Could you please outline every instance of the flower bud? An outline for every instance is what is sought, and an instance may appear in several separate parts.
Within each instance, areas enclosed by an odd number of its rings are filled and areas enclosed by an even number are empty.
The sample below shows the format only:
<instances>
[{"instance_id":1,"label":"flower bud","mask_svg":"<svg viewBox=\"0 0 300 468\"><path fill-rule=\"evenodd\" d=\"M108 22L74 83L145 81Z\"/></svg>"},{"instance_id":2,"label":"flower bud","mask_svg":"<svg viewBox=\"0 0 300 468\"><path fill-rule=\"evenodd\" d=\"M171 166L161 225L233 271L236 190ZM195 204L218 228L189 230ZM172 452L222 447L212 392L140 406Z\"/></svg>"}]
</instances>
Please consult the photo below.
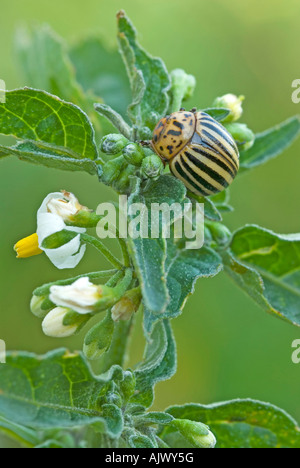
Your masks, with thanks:
<instances>
[{"instance_id":1,"label":"flower bud","mask_svg":"<svg viewBox=\"0 0 300 468\"><path fill-rule=\"evenodd\" d=\"M209 229L213 238L219 245L223 246L227 244L230 240L232 236L232 234L228 228L224 225L222 223L214 222L207 222L207 226Z\"/></svg>"},{"instance_id":2,"label":"flower bud","mask_svg":"<svg viewBox=\"0 0 300 468\"><path fill-rule=\"evenodd\" d=\"M124 193L128 193L130 192L131 184L131 176L133 176L136 172L136 167L131 164L128 164L122 171L120 175L117 180L116 180L112 183L112 187L118 192L123 194Z\"/></svg>"},{"instance_id":3,"label":"flower bud","mask_svg":"<svg viewBox=\"0 0 300 468\"><path fill-rule=\"evenodd\" d=\"M31 311L36 317L40 318L44 318L47 314L53 307L50 306L49 301L47 296L39 296L33 295L30 303L30 307Z\"/></svg>"},{"instance_id":4,"label":"flower bud","mask_svg":"<svg viewBox=\"0 0 300 468\"><path fill-rule=\"evenodd\" d=\"M125 294L122 299L113 306L112 311L112 318L115 322L118 321L126 321L130 319L133 314L138 310L141 300L142 296L141 295L140 288L135 288Z\"/></svg>"},{"instance_id":5,"label":"flower bud","mask_svg":"<svg viewBox=\"0 0 300 468\"><path fill-rule=\"evenodd\" d=\"M143 176L147 178L155 178L159 176L162 172L164 168L164 165L160 158L156 155L154 154L150 156L147 156L143 159L141 169Z\"/></svg>"},{"instance_id":6,"label":"flower bud","mask_svg":"<svg viewBox=\"0 0 300 468\"><path fill-rule=\"evenodd\" d=\"M174 419L171 424L175 428L181 433L183 437L195 447L200 448L214 448L216 444L216 439L213 433L209 429L209 427L199 422L195 422L190 420L184 419Z\"/></svg>"},{"instance_id":7,"label":"flower bud","mask_svg":"<svg viewBox=\"0 0 300 468\"><path fill-rule=\"evenodd\" d=\"M139 144L131 143L124 148L123 153L122 153L125 159L128 163L136 166L140 166L144 157L144 154L142 148L138 145Z\"/></svg>"},{"instance_id":8,"label":"flower bud","mask_svg":"<svg viewBox=\"0 0 300 468\"><path fill-rule=\"evenodd\" d=\"M152 132L150 128L146 126L138 129L138 138L141 140L151 140L152 138Z\"/></svg>"},{"instance_id":9,"label":"flower bud","mask_svg":"<svg viewBox=\"0 0 300 468\"><path fill-rule=\"evenodd\" d=\"M91 317L81 315L67 308L61 307L56 307L47 314L42 323L42 328L45 335L52 337L62 338L71 336L78 332L82 327L89 319Z\"/></svg>"},{"instance_id":10,"label":"flower bud","mask_svg":"<svg viewBox=\"0 0 300 468\"><path fill-rule=\"evenodd\" d=\"M99 359L104 352L110 347L113 335L114 329L114 323L109 312L106 317L99 323L94 326L87 334L85 338L84 343L83 351L86 357L91 360L95 360Z\"/></svg>"},{"instance_id":11,"label":"flower bud","mask_svg":"<svg viewBox=\"0 0 300 468\"><path fill-rule=\"evenodd\" d=\"M237 143L240 150L246 150L252 147L254 143L255 139L255 135L252 130L249 129L246 124L238 123L229 123L225 125L226 129L230 132L236 142Z\"/></svg>"},{"instance_id":12,"label":"flower bud","mask_svg":"<svg viewBox=\"0 0 300 468\"><path fill-rule=\"evenodd\" d=\"M193 95L196 85L196 80L194 76L186 73L183 69L175 69L170 73L172 85L171 92L174 94L180 92L183 101L190 99Z\"/></svg>"},{"instance_id":13,"label":"flower bud","mask_svg":"<svg viewBox=\"0 0 300 468\"><path fill-rule=\"evenodd\" d=\"M226 94L226 95L216 98L213 104L213 106L221 108L225 108L230 110L230 114L222 121L225 122L233 122L239 119L241 116L243 112L242 103L245 98L243 97L245 96L239 96L239 97L233 94Z\"/></svg>"},{"instance_id":14,"label":"flower bud","mask_svg":"<svg viewBox=\"0 0 300 468\"><path fill-rule=\"evenodd\" d=\"M110 185L119 177L122 171L125 167L126 166L126 162L122 154L121 156L120 156L105 163L103 167L103 173L101 177L101 181L105 184Z\"/></svg>"},{"instance_id":15,"label":"flower bud","mask_svg":"<svg viewBox=\"0 0 300 468\"><path fill-rule=\"evenodd\" d=\"M103 153L114 155L120 153L123 149L129 142L123 135L119 134L109 134L102 138L100 145L100 148Z\"/></svg>"},{"instance_id":16,"label":"flower bud","mask_svg":"<svg viewBox=\"0 0 300 468\"><path fill-rule=\"evenodd\" d=\"M115 303L114 289L104 285L96 285L91 283L88 277L82 277L70 285L63 286L53 285L50 289L50 299L55 305L69 308L81 314L86 314L106 309Z\"/></svg>"}]
</instances>

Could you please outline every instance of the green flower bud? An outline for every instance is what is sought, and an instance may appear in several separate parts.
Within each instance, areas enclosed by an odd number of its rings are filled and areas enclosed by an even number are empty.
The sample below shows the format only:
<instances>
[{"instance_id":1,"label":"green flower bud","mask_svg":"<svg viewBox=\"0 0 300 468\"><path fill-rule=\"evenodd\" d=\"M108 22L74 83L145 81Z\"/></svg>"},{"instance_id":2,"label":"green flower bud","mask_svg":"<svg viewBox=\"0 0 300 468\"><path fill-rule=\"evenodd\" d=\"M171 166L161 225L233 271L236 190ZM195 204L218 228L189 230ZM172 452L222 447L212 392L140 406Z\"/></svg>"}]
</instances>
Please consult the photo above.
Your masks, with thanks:
<instances>
[{"instance_id":1,"label":"green flower bud","mask_svg":"<svg viewBox=\"0 0 300 468\"><path fill-rule=\"evenodd\" d=\"M150 128L145 126L146 127L139 128L137 134L138 132L138 138L141 140L151 140L152 138L152 132Z\"/></svg>"},{"instance_id":2,"label":"green flower bud","mask_svg":"<svg viewBox=\"0 0 300 468\"><path fill-rule=\"evenodd\" d=\"M150 156L144 157L141 168L142 173L145 178L155 178L159 176L162 172L164 169L164 165L159 156L153 154Z\"/></svg>"},{"instance_id":3,"label":"green flower bud","mask_svg":"<svg viewBox=\"0 0 300 468\"><path fill-rule=\"evenodd\" d=\"M86 357L91 360L95 360L99 359L106 350L110 347L113 335L114 329L114 321L112 320L110 311L103 320L99 323L94 326L87 334L84 341L83 351Z\"/></svg>"},{"instance_id":4,"label":"green flower bud","mask_svg":"<svg viewBox=\"0 0 300 468\"><path fill-rule=\"evenodd\" d=\"M120 193L129 193L131 185L131 176L133 176L136 172L136 167L130 164L128 166L123 169L120 175L117 180L114 181L112 185L113 188Z\"/></svg>"},{"instance_id":5,"label":"green flower bud","mask_svg":"<svg viewBox=\"0 0 300 468\"><path fill-rule=\"evenodd\" d=\"M100 145L100 150L104 153L114 155L120 153L123 149L129 142L129 140L122 135L120 134L109 134L102 138Z\"/></svg>"},{"instance_id":6,"label":"green flower bud","mask_svg":"<svg viewBox=\"0 0 300 468\"><path fill-rule=\"evenodd\" d=\"M33 296L30 303L30 308L32 313L37 317L43 319L47 314L53 307L53 303L51 307L51 302L50 300L50 304L47 296L39 296L33 295Z\"/></svg>"},{"instance_id":7,"label":"green flower bud","mask_svg":"<svg viewBox=\"0 0 300 468\"><path fill-rule=\"evenodd\" d=\"M183 437L195 447L200 448L214 448L216 444L216 439L213 433L209 429L209 427L199 422L195 422L190 420L184 419L174 419L171 424L175 428L183 435Z\"/></svg>"},{"instance_id":8,"label":"green flower bud","mask_svg":"<svg viewBox=\"0 0 300 468\"><path fill-rule=\"evenodd\" d=\"M82 315L75 312L67 308L63 307L56 307L47 314L42 323L42 328L45 335L52 337L62 338L71 336L75 334L80 331L82 327L86 324L90 317L90 315Z\"/></svg>"},{"instance_id":9,"label":"green flower bud","mask_svg":"<svg viewBox=\"0 0 300 468\"><path fill-rule=\"evenodd\" d=\"M129 401L130 397L134 394L136 384L136 380L135 375L130 371L128 370L124 372L124 377L123 381L120 382L120 390L123 396L125 402Z\"/></svg>"},{"instance_id":10,"label":"green flower bud","mask_svg":"<svg viewBox=\"0 0 300 468\"><path fill-rule=\"evenodd\" d=\"M217 243L218 244L222 246L226 245L230 240L232 236L231 232L230 231L226 226L221 223L215 222L207 222L206 224L210 231L213 238Z\"/></svg>"},{"instance_id":11,"label":"green flower bud","mask_svg":"<svg viewBox=\"0 0 300 468\"><path fill-rule=\"evenodd\" d=\"M226 129L231 133L238 146L240 150L246 150L252 147L254 143L255 139L255 135L252 130L248 128L246 124L238 123L229 123L225 125Z\"/></svg>"},{"instance_id":12,"label":"green flower bud","mask_svg":"<svg viewBox=\"0 0 300 468\"><path fill-rule=\"evenodd\" d=\"M214 107L230 109L230 114L222 121L225 122L233 122L239 119L241 116L243 112L242 103L245 98L243 97L245 96L239 96L239 97L233 94L226 94L226 95L216 98L213 104Z\"/></svg>"},{"instance_id":13,"label":"green flower bud","mask_svg":"<svg viewBox=\"0 0 300 468\"><path fill-rule=\"evenodd\" d=\"M101 181L105 184L110 185L119 177L122 171L125 167L126 166L126 162L122 154L121 156L120 156L105 163L103 167L103 173L101 177Z\"/></svg>"},{"instance_id":14,"label":"green flower bud","mask_svg":"<svg viewBox=\"0 0 300 468\"><path fill-rule=\"evenodd\" d=\"M205 243L209 245L211 244L212 240L212 235L208 227L206 226L204 226L204 235Z\"/></svg>"},{"instance_id":15,"label":"green flower bud","mask_svg":"<svg viewBox=\"0 0 300 468\"><path fill-rule=\"evenodd\" d=\"M131 143L124 148L122 153L125 159L128 163L136 166L140 166L144 157L144 154L142 149L139 145L135 143Z\"/></svg>"},{"instance_id":16,"label":"green flower bud","mask_svg":"<svg viewBox=\"0 0 300 468\"><path fill-rule=\"evenodd\" d=\"M141 293L140 288L136 288L127 292L120 301L115 304L112 309L112 317L114 321L126 321L130 319L133 314L137 311L140 305L142 297Z\"/></svg>"},{"instance_id":17,"label":"green flower bud","mask_svg":"<svg viewBox=\"0 0 300 468\"><path fill-rule=\"evenodd\" d=\"M186 73L183 69L175 69L170 73L172 85L171 92L174 96L180 93L181 97L181 102L190 99L193 95L196 85L196 80L194 76Z\"/></svg>"}]
</instances>

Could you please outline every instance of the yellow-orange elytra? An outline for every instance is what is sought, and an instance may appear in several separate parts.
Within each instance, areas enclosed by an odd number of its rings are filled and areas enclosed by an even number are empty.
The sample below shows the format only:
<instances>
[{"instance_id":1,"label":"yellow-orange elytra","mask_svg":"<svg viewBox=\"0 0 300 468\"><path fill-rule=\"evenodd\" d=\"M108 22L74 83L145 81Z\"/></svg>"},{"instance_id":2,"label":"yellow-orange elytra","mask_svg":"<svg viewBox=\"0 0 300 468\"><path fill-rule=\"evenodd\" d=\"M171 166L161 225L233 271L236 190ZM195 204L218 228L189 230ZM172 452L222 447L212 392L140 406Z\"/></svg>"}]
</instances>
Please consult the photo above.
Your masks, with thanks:
<instances>
[{"instance_id":1,"label":"yellow-orange elytra","mask_svg":"<svg viewBox=\"0 0 300 468\"><path fill-rule=\"evenodd\" d=\"M201 196L207 196L215 194L224 190L232 183L239 169L239 152L236 144L232 136L220 123L204 112L188 112L181 110L161 119L155 127L151 144L153 149L161 158L164 162L168 162L173 175L182 181L189 191Z\"/></svg>"}]
</instances>

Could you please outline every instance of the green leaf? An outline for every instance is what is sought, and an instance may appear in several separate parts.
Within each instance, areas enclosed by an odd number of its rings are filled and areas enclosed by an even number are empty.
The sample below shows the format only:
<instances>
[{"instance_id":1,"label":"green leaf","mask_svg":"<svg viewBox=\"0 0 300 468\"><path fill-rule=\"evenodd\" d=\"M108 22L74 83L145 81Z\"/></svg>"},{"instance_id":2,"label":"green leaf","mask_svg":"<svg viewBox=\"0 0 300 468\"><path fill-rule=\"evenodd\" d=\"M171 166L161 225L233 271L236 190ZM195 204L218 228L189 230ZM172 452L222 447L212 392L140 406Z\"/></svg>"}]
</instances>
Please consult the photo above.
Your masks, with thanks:
<instances>
[{"instance_id":1,"label":"green leaf","mask_svg":"<svg viewBox=\"0 0 300 468\"><path fill-rule=\"evenodd\" d=\"M68 56L64 41L47 25L42 25L30 29L22 27L17 30L16 45L17 56L21 65L26 85L35 88L45 90L69 102L73 102L80 105L84 99L82 87L76 82L75 72L74 68Z\"/></svg>"},{"instance_id":2,"label":"green leaf","mask_svg":"<svg viewBox=\"0 0 300 468\"><path fill-rule=\"evenodd\" d=\"M300 448L300 430L295 421L284 411L270 404L248 399L243 400L236 400L209 405L189 404L182 406L173 406L167 410L174 418L187 419L200 422L208 425L216 437L217 441L216 448ZM165 434L163 438L167 443L175 441L171 428ZM186 445L178 445L183 448ZM180 442L177 436L177 443Z\"/></svg>"},{"instance_id":3,"label":"green leaf","mask_svg":"<svg viewBox=\"0 0 300 468\"><path fill-rule=\"evenodd\" d=\"M169 103L168 91L171 85L169 76L165 66L161 59L151 57L138 43L136 37L136 31L132 24L123 11L120 11L117 16L118 22L118 38L120 50L127 69L132 91L134 95L134 101L137 100L136 109L131 106L131 117L135 117L133 121L138 127L145 125L153 129L157 121L166 114ZM155 122L150 119L150 115L153 110L156 114ZM142 97L141 76L145 85L145 90Z\"/></svg>"},{"instance_id":4,"label":"green leaf","mask_svg":"<svg viewBox=\"0 0 300 468\"><path fill-rule=\"evenodd\" d=\"M229 205L230 197L229 189L228 189L210 197L210 202L211 200L214 204L215 208L217 209L219 213L227 212L231 212L234 210L232 206Z\"/></svg>"},{"instance_id":5,"label":"green leaf","mask_svg":"<svg viewBox=\"0 0 300 468\"><path fill-rule=\"evenodd\" d=\"M201 111L206 113L216 120L221 122L230 114L230 110L225 108L206 108Z\"/></svg>"},{"instance_id":6,"label":"green leaf","mask_svg":"<svg viewBox=\"0 0 300 468\"><path fill-rule=\"evenodd\" d=\"M300 311L299 307L300 291L300 234L288 235L280 235L254 225L249 225L237 231L233 236L229 254L224 254L225 271L266 311L286 320L295 325L300 326Z\"/></svg>"},{"instance_id":7,"label":"green leaf","mask_svg":"<svg viewBox=\"0 0 300 468\"><path fill-rule=\"evenodd\" d=\"M0 133L6 135L11 135L23 140L33 140L44 144L49 150L49 144L55 151L55 147L66 148L72 154L74 158L83 159L97 159L97 150L94 139L94 131L86 115L81 109L74 105L63 101L57 97L46 92L28 88L11 91L6 92L6 104L0 104Z\"/></svg>"},{"instance_id":8,"label":"green leaf","mask_svg":"<svg viewBox=\"0 0 300 468\"><path fill-rule=\"evenodd\" d=\"M209 198L196 195L191 192L188 191L188 197L192 199L192 200L196 200L199 203L203 203L204 205L204 213L206 218L211 220L214 221L222 221L222 217L216 206L213 201Z\"/></svg>"},{"instance_id":9,"label":"green leaf","mask_svg":"<svg viewBox=\"0 0 300 468\"><path fill-rule=\"evenodd\" d=\"M68 54L67 48L63 40L47 25L40 25L33 28L19 28L17 35L16 48L19 61L20 62L26 85L35 88L44 90L58 96L68 102L71 102L81 107L90 117L98 134L102 136L106 129L104 125L100 125L100 119L96 115L94 109L94 102L99 99L92 92L91 88L83 89L76 79L75 73L75 69ZM94 64L99 62L94 59Z\"/></svg>"},{"instance_id":10,"label":"green leaf","mask_svg":"<svg viewBox=\"0 0 300 468\"><path fill-rule=\"evenodd\" d=\"M49 149L44 148L33 142L25 142L12 147L8 147L0 146L0 150L6 155L13 155L18 157L22 161L45 166L51 168L69 171L84 171L92 175L96 174L100 177L102 173L102 167L90 159L75 159L69 156L69 153L64 151L59 151L59 148Z\"/></svg>"},{"instance_id":11,"label":"green leaf","mask_svg":"<svg viewBox=\"0 0 300 468\"><path fill-rule=\"evenodd\" d=\"M169 302L169 296L167 288L165 275L166 241L164 238L153 239L149 238L141 238L134 239L129 235L128 242L129 250L133 260L140 283L142 289L144 305L154 314L160 314L164 312ZM141 203L149 209L152 203L166 203L170 205L175 202L182 203L185 197L185 189L182 183L170 175L163 175L158 180L150 182L145 188L141 187L139 179L135 179L135 186L128 202L129 209L134 204ZM151 220L149 215L149 226L151 226ZM131 222L135 216L130 216Z\"/></svg>"},{"instance_id":12,"label":"green leaf","mask_svg":"<svg viewBox=\"0 0 300 468\"><path fill-rule=\"evenodd\" d=\"M186 303L188 297L193 294L196 281L200 278L206 278L216 276L223 268L221 257L216 252L209 248L204 246L198 250L182 250L177 247L171 239L167 243L167 258L165 264L165 268L167 276L167 286L169 293L170 301L165 312L160 317L152 313L146 307L144 311L144 328L146 335L150 333L155 323L164 318L173 318L179 315L182 311Z\"/></svg>"},{"instance_id":13,"label":"green leaf","mask_svg":"<svg viewBox=\"0 0 300 468\"><path fill-rule=\"evenodd\" d=\"M146 425L149 424L159 424L163 425L172 423L173 418L171 415L164 412L150 412L142 415L137 416L134 418L136 424Z\"/></svg>"},{"instance_id":14,"label":"green leaf","mask_svg":"<svg viewBox=\"0 0 300 468\"><path fill-rule=\"evenodd\" d=\"M177 366L176 346L169 320L165 320L160 322L155 326L150 340L147 344L144 359L140 366L135 370L136 382L136 390L135 395L131 398L131 403L141 404L145 407L149 407L152 405L154 397L154 392L153 388L158 382L170 379L175 374Z\"/></svg>"},{"instance_id":15,"label":"green leaf","mask_svg":"<svg viewBox=\"0 0 300 468\"><path fill-rule=\"evenodd\" d=\"M121 58L117 50L109 48L99 37L92 37L80 41L71 48L69 52L71 60L76 70L76 76L78 81L86 92L91 91L97 96L103 99L103 101L125 117L126 109L130 101L130 90L126 73L122 64Z\"/></svg>"},{"instance_id":16,"label":"green leaf","mask_svg":"<svg viewBox=\"0 0 300 468\"><path fill-rule=\"evenodd\" d=\"M291 145L300 134L300 120L299 116L295 116L276 126L262 133L256 135L255 141L252 147L246 151L242 151L240 154L240 170L241 172L252 168L264 163L280 154Z\"/></svg>"},{"instance_id":17,"label":"green leaf","mask_svg":"<svg viewBox=\"0 0 300 468\"><path fill-rule=\"evenodd\" d=\"M19 441L19 442L28 446L34 446L40 443L40 438L38 434L34 431L23 426L9 421L4 418L0 417L0 431L13 438Z\"/></svg>"},{"instance_id":18,"label":"green leaf","mask_svg":"<svg viewBox=\"0 0 300 468\"><path fill-rule=\"evenodd\" d=\"M114 405L101 404L103 400L103 396L107 393L112 381L120 380L124 377L121 367L115 366L106 374L98 377L93 376L90 368L81 354L71 354L62 348L51 352L41 357L28 353L12 353L8 355L6 365L0 367L0 415L15 424L21 424L28 427L38 429L63 428L89 425L93 424L97 430L106 432L112 437L119 437L123 426L122 415Z\"/></svg>"},{"instance_id":19,"label":"green leaf","mask_svg":"<svg viewBox=\"0 0 300 468\"><path fill-rule=\"evenodd\" d=\"M149 436L144 435L137 431L132 431L132 435L128 438L129 446L132 448L157 448L157 445L153 442L152 438L148 437Z\"/></svg>"}]
</instances>

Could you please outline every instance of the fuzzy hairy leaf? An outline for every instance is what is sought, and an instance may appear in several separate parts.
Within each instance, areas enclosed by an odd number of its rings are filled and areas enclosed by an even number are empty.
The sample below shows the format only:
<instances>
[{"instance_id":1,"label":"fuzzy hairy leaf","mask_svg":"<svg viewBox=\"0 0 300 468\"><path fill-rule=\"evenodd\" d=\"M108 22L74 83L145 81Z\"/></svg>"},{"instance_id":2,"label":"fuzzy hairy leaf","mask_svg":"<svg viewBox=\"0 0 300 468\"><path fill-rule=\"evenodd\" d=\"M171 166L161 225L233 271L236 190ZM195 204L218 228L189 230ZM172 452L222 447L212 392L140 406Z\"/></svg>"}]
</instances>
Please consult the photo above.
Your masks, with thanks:
<instances>
[{"instance_id":1,"label":"fuzzy hairy leaf","mask_svg":"<svg viewBox=\"0 0 300 468\"><path fill-rule=\"evenodd\" d=\"M6 135L11 135L22 140L29 140L44 143L47 147L51 146L54 151L56 147L64 148L77 159L91 159L93 160L97 158L97 150L94 139L94 131L86 114L78 107L74 105L63 101L57 97L46 92L28 88L11 91L6 92L6 103L0 104L0 133Z\"/></svg>"},{"instance_id":2,"label":"fuzzy hairy leaf","mask_svg":"<svg viewBox=\"0 0 300 468\"><path fill-rule=\"evenodd\" d=\"M106 432L113 437L118 437L122 431L123 421L121 412L115 405L101 404L101 399L107 392L112 380L123 380L123 370L117 366L113 367L108 373L99 377L94 376L84 358L81 354L71 354L62 348L51 352L41 357L28 353L12 353L7 356L7 362L5 366L0 366L0 415L14 423L37 429L63 428L89 425L93 424L100 431Z\"/></svg>"},{"instance_id":3,"label":"fuzzy hairy leaf","mask_svg":"<svg viewBox=\"0 0 300 468\"><path fill-rule=\"evenodd\" d=\"M118 38L120 50L125 63L130 82L133 95L134 106L130 106L131 117L136 125L141 126L145 125L153 129L156 122L149 120L150 113L155 110L157 122L167 112L169 102L168 91L170 88L170 79L164 63L161 59L151 57L138 43L136 38L137 34L133 25L122 10L117 16L118 22Z\"/></svg>"},{"instance_id":4,"label":"fuzzy hairy leaf","mask_svg":"<svg viewBox=\"0 0 300 468\"><path fill-rule=\"evenodd\" d=\"M224 255L225 271L266 311L286 320L295 325L300 326L300 309L299 305L300 295L300 234L286 235L280 235L254 225L249 225L237 231L233 236L230 248L230 253Z\"/></svg>"},{"instance_id":5,"label":"fuzzy hairy leaf","mask_svg":"<svg viewBox=\"0 0 300 468\"><path fill-rule=\"evenodd\" d=\"M164 313L159 317L146 308L144 312L144 329L147 335L150 333L155 323L164 318L173 318L179 315L182 311L189 296L193 293L196 282L201 277L206 278L216 276L223 268L221 257L216 252L209 248L204 246L198 250L186 250L177 248L172 239L167 241L167 256L165 264L165 269L167 277L167 286L169 293L170 301Z\"/></svg>"},{"instance_id":6,"label":"fuzzy hairy leaf","mask_svg":"<svg viewBox=\"0 0 300 468\"><path fill-rule=\"evenodd\" d=\"M299 116L295 116L276 126L262 133L256 135L255 141L252 147L249 149L240 153L240 171L242 172L260 165L277 156L290 146L299 135L300 133L300 120Z\"/></svg>"},{"instance_id":7,"label":"fuzzy hairy leaf","mask_svg":"<svg viewBox=\"0 0 300 468\"><path fill-rule=\"evenodd\" d=\"M102 172L102 168L90 159L76 159L69 156L69 152L61 151L57 148L53 149L48 149L45 147L40 147L33 142L25 142L12 147L6 147L0 146L0 151L1 151L8 156L13 155L17 157L22 161L45 166L51 168L68 171L84 171L92 175L97 174L100 176Z\"/></svg>"},{"instance_id":8,"label":"fuzzy hairy leaf","mask_svg":"<svg viewBox=\"0 0 300 468\"><path fill-rule=\"evenodd\" d=\"M23 73L26 86L34 87L35 88L45 90L52 94L59 96L60 98L80 105L83 99L83 90L76 80L75 74L75 70L68 56L66 47L62 39L47 25L42 25L31 29L22 27L17 30L16 47L17 54Z\"/></svg>"},{"instance_id":9,"label":"fuzzy hairy leaf","mask_svg":"<svg viewBox=\"0 0 300 468\"><path fill-rule=\"evenodd\" d=\"M82 40L74 45L69 51L70 57L76 71L76 76L78 81L86 92L91 91L97 96L103 99L103 101L125 117L126 115L126 109L130 101L130 90L126 73L122 64L121 58L117 50L110 48L99 37L90 37Z\"/></svg>"},{"instance_id":10,"label":"fuzzy hairy leaf","mask_svg":"<svg viewBox=\"0 0 300 468\"><path fill-rule=\"evenodd\" d=\"M165 263L167 252L167 248L166 239L161 237L156 239L146 238L140 238L134 239L129 236L128 241L128 245L140 282L143 294L143 298L145 307L155 314L160 314L164 312L169 302L169 295L166 284ZM163 175L156 181L152 181L143 189L137 179L135 182L135 186L131 195L128 201L128 208L132 207L135 203L141 203L150 208L151 203L167 203L169 206L176 202L181 204L185 198L185 189L182 183L170 175ZM151 220L149 215L149 226L151 226Z\"/></svg>"},{"instance_id":11,"label":"fuzzy hairy leaf","mask_svg":"<svg viewBox=\"0 0 300 468\"><path fill-rule=\"evenodd\" d=\"M187 419L204 423L209 426L211 430L217 438L217 443L216 448L300 448L300 430L295 421L284 411L268 403L248 399L244 400L234 400L210 405L188 404L181 406L173 406L167 410L174 418ZM173 447L184 447L184 440L178 433L174 433L171 429L166 431L163 439Z\"/></svg>"},{"instance_id":12,"label":"fuzzy hairy leaf","mask_svg":"<svg viewBox=\"0 0 300 468\"><path fill-rule=\"evenodd\" d=\"M146 407L150 407L154 398L154 391L153 389L156 383L170 379L176 371L177 365L176 346L169 320L165 320L160 322L155 326L151 336L151 340L147 343L144 360L135 372L136 380L136 391L131 400L132 403L140 404Z\"/></svg>"}]
</instances>

